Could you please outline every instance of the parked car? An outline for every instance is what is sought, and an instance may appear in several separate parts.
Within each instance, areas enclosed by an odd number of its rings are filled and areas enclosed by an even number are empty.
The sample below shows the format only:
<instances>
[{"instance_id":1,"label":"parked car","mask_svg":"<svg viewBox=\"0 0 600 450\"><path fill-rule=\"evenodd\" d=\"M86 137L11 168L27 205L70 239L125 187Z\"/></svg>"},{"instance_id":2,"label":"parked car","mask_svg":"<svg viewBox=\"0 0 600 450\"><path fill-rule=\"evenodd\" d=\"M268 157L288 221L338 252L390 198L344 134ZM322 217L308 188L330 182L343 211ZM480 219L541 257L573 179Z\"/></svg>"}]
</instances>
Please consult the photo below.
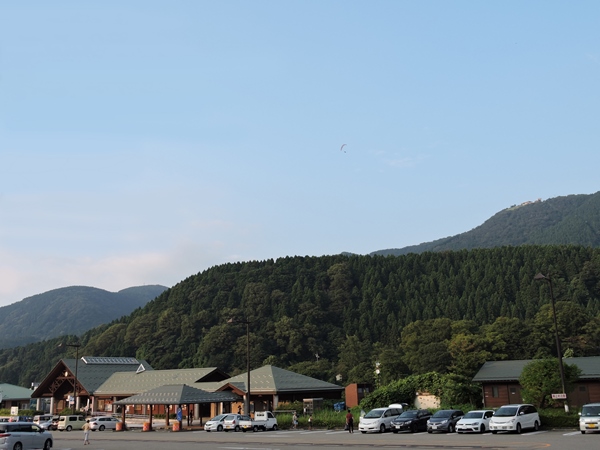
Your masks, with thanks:
<instances>
[{"instance_id":1,"label":"parked car","mask_svg":"<svg viewBox=\"0 0 600 450\"><path fill-rule=\"evenodd\" d=\"M51 433L43 429L36 424L29 422L2 422L0 425L0 450L12 450L17 449L26 450L39 449L50 450L53 444L53 438Z\"/></svg>"},{"instance_id":2,"label":"parked car","mask_svg":"<svg viewBox=\"0 0 600 450\"><path fill-rule=\"evenodd\" d=\"M405 411L399 416L392 420L392 431L396 433L404 431L409 431L413 433L420 431L426 431L427 427L427 421L432 415L430 411L425 409L419 409L417 410L409 410Z\"/></svg>"},{"instance_id":3,"label":"parked car","mask_svg":"<svg viewBox=\"0 0 600 450\"><path fill-rule=\"evenodd\" d=\"M228 414L220 414L216 416L215 416L205 423L204 427L205 431L223 431L223 422L225 418L226 418Z\"/></svg>"},{"instance_id":4,"label":"parked car","mask_svg":"<svg viewBox=\"0 0 600 450\"><path fill-rule=\"evenodd\" d=\"M249 416L245 416L240 414L229 414L224 418L223 425L223 430L228 431L232 430L236 432L241 431L240 420L249 420L250 418Z\"/></svg>"},{"instance_id":5,"label":"parked car","mask_svg":"<svg viewBox=\"0 0 600 450\"><path fill-rule=\"evenodd\" d=\"M584 434L588 431L600 431L600 403L591 403L583 405L581 412L578 414L580 415L579 424L581 433Z\"/></svg>"},{"instance_id":6,"label":"parked car","mask_svg":"<svg viewBox=\"0 0 600 450\"><path fill-rule=\"evenodd\" d=\"M115 430L117 427L117 423L121 423L121 421L111 416L98 416L90 419L90 429L93 431L103 431L106 429Z\"/></svg>"},{"instance_id":7,"label":"parked car","mask_svg":"<svg viewBox=\"0 0 600 450\"><path fill-rule=\"evenodd\" d=\"M464 415L463 411L454 409L449 409L445 410L440 410L434 413L432 417L428 420L427 425L427 432L430 433L439 431L444 432L453 433L456 428L456 424Z\"/></svg>"},{"instance_id":8,"label":"parked car","mask_svg":"<svg viewBox=\"0 0 600 450\"><path fill-rule=\"evenodd\" d=\"M58 417L56 417L56 418L37 423L41 428L46 430L53 431L57 430L58 422Z\"/></svg>"},{"instance_id":9,"label":"parked car","mask_svg":"<svg viewBox=\"0 0 600 450\"><path fill-rule=\"evenodd\" d=\"M391 422L397 417L403 413L403 405L390 405L391 407L376 408L371 410L360 418L358 428L361 433L374 432L378 432L382 433L392 428Z\"/></svg>"},{"instance_id":10,"label":"parked car","mask_svg":"<svg viewBox=\"0 0 600 450\"><path fill-rule=\"evenodd\" d=\"M68 415L66 416L60 416L57 427L58 431L62 431L81 430L86 421L83 416L79 415Z\"/></svg>"},{"instance_id":11,"label":"parked car","mask_svg":"<svg viewBox=\"0 0 600 450\"><path fill-rule=\"evenodd\" d=\"M474 410L466 413L456 424L456 433L482 433L489 429L489 422L494 413L494 410Z\"/></svg>"},{"instance_id":12,"label":"parked car","mask_svg":"<svg viewBox=\"0 0 600 450\"><path fill-rule=\"evenodd\" d=\"M539 415L535 407L529 404L509 404L501 407L495 411L489 423L489 427L494 435L499 431L513 431L520 434L523 429L530 429L539 430L541 423Z\"/></svg>"}]
</instances>

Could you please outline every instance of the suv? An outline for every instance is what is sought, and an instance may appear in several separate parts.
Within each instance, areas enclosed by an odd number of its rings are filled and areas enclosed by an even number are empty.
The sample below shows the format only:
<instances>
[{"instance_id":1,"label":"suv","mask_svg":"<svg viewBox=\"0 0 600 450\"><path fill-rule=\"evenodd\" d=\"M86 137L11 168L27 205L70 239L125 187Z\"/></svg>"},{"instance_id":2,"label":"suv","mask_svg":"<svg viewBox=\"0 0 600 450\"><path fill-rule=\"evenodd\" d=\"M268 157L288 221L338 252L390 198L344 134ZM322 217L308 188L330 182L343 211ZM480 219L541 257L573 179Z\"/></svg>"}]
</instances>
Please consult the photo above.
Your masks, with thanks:
<instances>
[{"instance_id":1,"label":"suv","mask_svg":"<svg viewBox=\"0 0 600 450\"><path fill-rule=\"evenodd\" d=\"M0 450L5 450L21 449L23 450L38 449L50 450L53 443L53 438L51 433L30 422L2 422L0 425Z\"/></svg>"},{"instance_id":2,"label":"suv","mask_svg":"<svg viewBox=\"0 0 600 450\"><path fill-rule=\"evenodd\" d=\"M489 427L489 422L494 413L494 410L475 410L467 413L457 422L456 427L457 433L484 433Z\"/></svg>"},{"instance_id":3,"label":"suv","mask_svg":"<svg viewBox=\"0 0 600 450\"><path fill-rule=\"evenodd\" d=\"M86 421L83 416L79 415L69 415L65 416L60 416L59 419L57 429L60 431L67 430L65 431L77 430L81 430Z\"/></svg>"},{"instance_id":4,"label":"suv","mask_svg":"<svg viewBox=\"0 0 600 450\"><path fill-rule=\"evenodd\" d=\"M373 409L363 416L360 419L358 428L361 433L374 432L378 432L382 433L392 429L392 421L397 417L403 413L403 405L390 405L390 407L378 408Z\"/></svg>"},{"instance_id":5,"label":"suv","mask_svg":"<svg viewBox=\"0 0 600 450\"><path fill-rule=\"evenodd\" d=\"M435 413L427 422L427 432L431 433L435 431L441 431L450 433L454 432L456 428L456 424L464 415L463 411L459 410L451 409L446 410L440 410Z\"/></svg>"},{"instance_id":6,"label":"suv","mask_svg":"<svg viewBox=\"0 0 600 450\"><path fill-rule=\"evenodd\" d=\"M579 424L580 430L582 434L585 434L587 430L594 431L600 430L600 403L591 403L583 405L582 409L580 413Z\"/></svg>"},{"instance_id":7,"label":"suv","mask_svg":"<svg viewBox=\"0 0 600 450\"><path fill-rule=\"evenodd\" d=\"M397 433L401 431L409 431L413 433L420 431L425 431L427 428L427 422L431 415L430 411L423 409L417 410L409 410L405 411L399 416L392 421L392 429L393 433Z\"/></svg>"},{"instance_id":8,"label":"suv","mask_svg":"<svg viewBox=\"0 0 600 450\"><path fill-rule=\"evenodd\" d=\"M523 429L531 428L538 432L541 423L539 415L535 407L530 404L512 404L503 406L496 410L489 423L489 428L494 435L499 431L513 431L520 434Z\"/></svg>"}]
</instances>

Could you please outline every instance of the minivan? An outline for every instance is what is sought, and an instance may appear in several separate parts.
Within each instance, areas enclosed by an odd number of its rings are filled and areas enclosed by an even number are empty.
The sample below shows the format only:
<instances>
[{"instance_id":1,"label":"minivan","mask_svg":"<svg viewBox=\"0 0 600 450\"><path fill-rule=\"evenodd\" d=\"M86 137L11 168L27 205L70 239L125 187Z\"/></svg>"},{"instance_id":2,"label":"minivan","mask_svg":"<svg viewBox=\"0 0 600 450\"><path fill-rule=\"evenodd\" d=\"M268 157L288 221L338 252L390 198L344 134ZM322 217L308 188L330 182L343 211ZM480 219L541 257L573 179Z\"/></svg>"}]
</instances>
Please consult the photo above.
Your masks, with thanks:
<instances>
[{"instance_id":1,"label":"minivan","mask_svg":"<svg viewBox=\"0 0 600 450\"><path fill-rule=\"evenodd\" d=\"M39 449L50 450L53 443L53 439L51 433L30 422L2 422L0 425L0 450L10 450L19 449L24 450Z\"/></svg>"},{"instance_id":2,"label":"minivan","mask_svg":"<svg viewBox=\"0 0 600 450\"><path fill-rule=\"evenodd\" d=\"M86 421L84 417L80 415L69 415L65 416L60 416L59 418L57 430L61 431L66 430L66 431L77 430L81 430Z\"/></svg>"},{"instance_id":3,"label":"minivan","mask_svg":"<svg viewBox=\"0 0 600 450\"><path fill-rule=\"evenodd\" d=\"M523 429L530 428L538 431L541 424L539 415L535 407L530 404L509 404L501 407L495 411L489 423L489 429L494 435L499 431L513 431L520 434Z\"/></svg>"},{"instance_id":4,"label":"minivan","mask_svg":"<svg viewBox=\"0 0 600 450\"><path fill-rule=\"evenodd\" d=\"M579 414L579 424L581 433L584 434L588 431L600 431L600 403L591 403L583 405L581 412Z\"/></svg>"},{"instance_id":5,"label":"minivan","mask_svg":"<svg viewBox=\"0 0 600 450\"><path fill-rule=\"evenodd\" d=\"M393 428L392 427L391 422L403 412L404 406L400 404L394 404L387 407L373 409L363 416L360 419L358 428L361 433L374 432L378 432L382 433Z\"/></svg>"}]
</instances>

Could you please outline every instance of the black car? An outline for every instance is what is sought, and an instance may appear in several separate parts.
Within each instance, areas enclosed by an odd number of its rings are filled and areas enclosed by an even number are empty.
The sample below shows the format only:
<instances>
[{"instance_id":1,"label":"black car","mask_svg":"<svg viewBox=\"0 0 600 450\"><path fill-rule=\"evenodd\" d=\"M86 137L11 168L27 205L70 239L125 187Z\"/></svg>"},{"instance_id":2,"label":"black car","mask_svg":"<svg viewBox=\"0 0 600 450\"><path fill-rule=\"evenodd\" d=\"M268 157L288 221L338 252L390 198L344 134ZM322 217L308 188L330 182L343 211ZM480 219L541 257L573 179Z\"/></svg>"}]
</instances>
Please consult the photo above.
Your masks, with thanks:
<instances>
[{"instance_id":1,"label":"black car","mask_svg":"<svg viewBox=\"0 0 600 450\"><path fill-rule=\"evenodd\" d=\"M404 431L409 431L413 433L427 430L427 420L432 417L431 411L420 409L418 410L409 410L404 412L392 421L391 426L393 433L396 433Z\"/></svg>"},{"instance_id":2,"label":"black car","mask_svg":"<svg viewBox=\"0 0 600 450\"><path fill-rule=\"evenodd\" d=\"M463 411L459 410L449 409L451 410L440 410L435 413L427 422L427 432L431 433L435 431L449 432L450 433L454 432L456 428L456 424L464 415Z\"/></svg>"}]
</instances>

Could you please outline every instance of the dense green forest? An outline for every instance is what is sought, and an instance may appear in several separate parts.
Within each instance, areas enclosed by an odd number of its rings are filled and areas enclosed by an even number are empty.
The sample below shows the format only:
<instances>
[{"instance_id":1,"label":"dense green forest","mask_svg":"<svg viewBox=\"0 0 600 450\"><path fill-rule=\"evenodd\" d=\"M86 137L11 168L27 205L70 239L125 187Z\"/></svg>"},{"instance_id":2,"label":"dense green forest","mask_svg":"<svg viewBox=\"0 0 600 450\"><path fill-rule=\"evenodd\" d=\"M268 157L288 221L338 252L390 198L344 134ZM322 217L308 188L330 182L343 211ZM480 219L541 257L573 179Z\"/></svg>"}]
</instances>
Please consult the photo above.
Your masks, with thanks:
<instances>
[{"instance_id":1,"label":"dense green forest","mask_svg":"<svg viewBox=\"0 0 600 450\"><path fill-rule=\"evenodd\" d=\"M533 358L555 354L548 282L533 281L539 271L552 277L563 349L574 356L600 355L600 249L577 246L521 246L389 256L353 256L289 257L272 260L220 265L189 277L128 316L80 335L80 355L109 356L134 356L148 360L155 369L216 366L233 375L246 370L246 326L227 323L230 318L250 320L251 367L273 364L333 382L340 374L344 384L358 380L385 384L408 374L453 373L468 380L485 360ZM0 380L25 386L40 380L61 357L72 356L57 348L58 339L0 351ZM376 377L375 362L382 372Z\"/></svg>"}]
</instances>

